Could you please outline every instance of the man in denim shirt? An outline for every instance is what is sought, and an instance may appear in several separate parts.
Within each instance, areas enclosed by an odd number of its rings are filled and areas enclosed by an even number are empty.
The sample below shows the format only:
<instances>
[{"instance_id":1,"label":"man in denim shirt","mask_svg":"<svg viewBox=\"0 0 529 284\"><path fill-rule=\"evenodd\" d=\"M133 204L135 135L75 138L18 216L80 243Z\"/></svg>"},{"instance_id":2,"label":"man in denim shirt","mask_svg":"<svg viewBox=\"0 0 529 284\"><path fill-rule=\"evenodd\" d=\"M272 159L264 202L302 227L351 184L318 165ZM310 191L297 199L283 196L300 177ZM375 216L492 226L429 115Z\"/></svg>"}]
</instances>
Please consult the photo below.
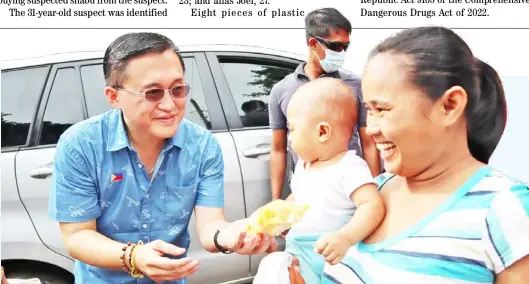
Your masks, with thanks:
<instances>
[{"instance_id":1,"label":"man in denim shirt","mask_svg":"<svg viewBox=\"0 0 529 284\"><path fill-rule=\"evenodd\" d=\"M199 263L186 257L186 252L190 244L188 229L191 213L195 210L197 231L202 247L211 252L253 254L274 251L276 246L275 239L267 237L245 237L245 219L230 224L225 221L223 188L224 164L220 145L209 131L183 119L189 87L184 81L185 66L176 46L164 36L152 33L131 33L119 37L107 48L104 59L105 94L113 110L74 125L63 134L58 142L54 168L54 178L49 206L49 215L59 222L64 242L70 254L76 259L75 272L76 283L149 283L167 281L166 283L186 283L186 277L198 269Z\"/></svg>"}]
</instances>

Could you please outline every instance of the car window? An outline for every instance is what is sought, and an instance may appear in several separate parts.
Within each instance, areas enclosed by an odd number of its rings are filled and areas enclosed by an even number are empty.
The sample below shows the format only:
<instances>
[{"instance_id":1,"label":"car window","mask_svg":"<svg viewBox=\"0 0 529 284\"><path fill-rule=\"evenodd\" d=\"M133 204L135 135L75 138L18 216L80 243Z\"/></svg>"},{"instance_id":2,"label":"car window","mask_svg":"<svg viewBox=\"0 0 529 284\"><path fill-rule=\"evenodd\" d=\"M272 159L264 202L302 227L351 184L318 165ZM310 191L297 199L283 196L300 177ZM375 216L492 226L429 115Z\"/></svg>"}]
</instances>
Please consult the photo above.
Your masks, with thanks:
<instances>
[{"instance_id":1,"label":"car window","mask_svg":"<svg viewBox=\"0 0 529 284\"><path fill-rule=\"evenodd\" d=\"M78 79L76 70L73 68L63 68L57 70L46 106L40 138L39 145L48 145L57 143L61 134L68 128L74 124L84 119L83 113L81 91L76 83Z\"/></svg>"},{"instance_id":2,"label":"car window","mask_svg":"<svg viewBox=\"0 0 529 284\"><path fill-rule=\"evenodd\" d=\"M211 129L211 125L202 85L202 81L200 77L195 59L190 57L183 58L186 68L185 81L192 86L187 104L185 118L208 129ZM104 93L105 84L102 64L96 65L85 65L80 68L83 88L89 116L94 116L106 112L112 108L106 99Z\"/></svg>"},{"instance_id":3,"label":"car window","mask_svg":"<svg viewBox=\"0 0 529 284\"><path fill-rule=\"evenodd\" d=\"M201 79L196 61L194 58L184 58L184 63L186 67L185 81L192 86L190 93L188 103L186 107L186 112L185 117L189 120L208 129L211 129L211 122L206 103Z\"/></svg>"},{"instance_id":4,"label":"car window","mask_svg":"<svg viewBox=\"0 0 529 284\"><path fill-rule=\"evenodd\" d=\"M111 109L111 107L106 98L104 93L105 83L103 69L103 64L97 64L95 65L86 65L80 67L81 77L83 89L85 95L85 99L87 107L88 115L90 117L103 113Z\"/></svg>"},{"instance_id":5,"label":"car window","mask_svg":"<svg viewBox=\"0 0 529 284\"><path fill-rule=\"evenodd\" d=\"M30 127L38 104L38 101L44 87L49 67L39 67L37 68L31 68L2 72L1 79L1 147L20 146L26 145Z\"/></svg>"},{"instance_id":6,"label":"car window","mask_svg":"<svg viewBox=\"0 0 529 284\"><path fill-rule=\"evenodd\" d=\"M295 67L293 69L275 66L265 63L262 64L224 61L220 58L219 61L236 105L244 127L262 127L269 126L268 111L268 104L270 92L273 86L287 75L293 72Z\"/></svg>"}]
</instances>

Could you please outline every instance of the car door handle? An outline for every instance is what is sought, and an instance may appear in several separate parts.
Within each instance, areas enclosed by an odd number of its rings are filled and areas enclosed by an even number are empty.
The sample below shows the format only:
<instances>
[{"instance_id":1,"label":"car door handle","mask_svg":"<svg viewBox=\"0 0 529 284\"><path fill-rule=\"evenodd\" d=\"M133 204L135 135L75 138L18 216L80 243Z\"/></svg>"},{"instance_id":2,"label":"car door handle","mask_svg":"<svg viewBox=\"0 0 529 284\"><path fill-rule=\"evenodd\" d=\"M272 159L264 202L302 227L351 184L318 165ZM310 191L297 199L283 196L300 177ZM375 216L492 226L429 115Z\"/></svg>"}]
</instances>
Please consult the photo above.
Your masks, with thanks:
<instances>
[{"instance_id":1,"label":"car door handle","mask_svg":"<svg viewBox=\"0 0 529 284\"><path fill-rule=\"evenodd\" d=\"M248 149L244 150L243 155L248 158L256 158L256 157L268 154L270 154L271 150L271 147L267 146L268 147L255 147Z\"/></svg>"},{"instance_id":2,"label":"car door handle","mask_svg":"<svg viewBox=\"0 0 529 284\"><path fill-rule=\"evenodd\" d=\"M53 163L49 163L49 164L30 170L30 173L29 173L31 177L39 179L44 179L52 175L53 173Z\"/></svg>"}]
</instances>

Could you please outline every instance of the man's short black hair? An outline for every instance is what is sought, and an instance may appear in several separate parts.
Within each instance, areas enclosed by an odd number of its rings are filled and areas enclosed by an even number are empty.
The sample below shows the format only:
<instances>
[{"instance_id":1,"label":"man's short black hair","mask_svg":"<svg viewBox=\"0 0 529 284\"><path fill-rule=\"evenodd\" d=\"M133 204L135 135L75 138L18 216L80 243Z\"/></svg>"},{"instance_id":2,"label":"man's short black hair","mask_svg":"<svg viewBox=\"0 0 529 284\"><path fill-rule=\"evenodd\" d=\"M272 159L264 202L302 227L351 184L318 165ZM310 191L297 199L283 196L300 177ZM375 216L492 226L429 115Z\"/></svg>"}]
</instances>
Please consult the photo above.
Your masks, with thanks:
<instances>
[{"instance_id":1,"label":"man's short black hair","mask_svg":"<svg viewBox=\"0 0 529 284\"><path fill-rule=\"evenodd\" d=\"M310 38L315 36L317 37L326 38L331 34L331 30L338 31L343 30L350 35L352 28L350 21L342 14L338 10L334 8L322 8L310 12L305 18L305 27L307 43Z\"/></svg>"},{"instance_id":2,"label":"man's short black hair","mask_svg":"<svg viewBox=\"0 0 529 284\"><path fill-rule=\"evenodd\" d=\"M170 39L160 34L148 32L141 32L139 33L127 33L115 39L108 47L105 51L103 69L104 75L107 86L113 86L120 87L125 77L125 70L130 59L137 56L153 52L157 53L161 53L167 50L173 50L177 55L183 70L185 73L185 66L178 49Z\"/></svg>"}]
</instances>

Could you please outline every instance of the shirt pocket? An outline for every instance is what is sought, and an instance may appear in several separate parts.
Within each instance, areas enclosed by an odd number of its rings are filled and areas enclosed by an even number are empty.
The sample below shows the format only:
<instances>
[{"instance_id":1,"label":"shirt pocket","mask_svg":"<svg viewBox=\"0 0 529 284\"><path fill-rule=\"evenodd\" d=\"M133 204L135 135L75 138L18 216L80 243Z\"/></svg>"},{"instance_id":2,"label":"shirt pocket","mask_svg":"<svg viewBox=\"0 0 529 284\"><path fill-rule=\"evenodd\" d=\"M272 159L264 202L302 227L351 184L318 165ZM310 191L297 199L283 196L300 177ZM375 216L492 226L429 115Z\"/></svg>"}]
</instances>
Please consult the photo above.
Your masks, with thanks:
<instances>
[{"instance_id":1,"label":"shirt pocket","mask_svg":"<svg viewBox=\"0 0 529 284\"><path fill-rule=\"evenodd\" d=\"M194 208L197 192L197 188L198 184L192 184L188 186L178 186L180 187L166 185L165 190L162 194L162 196L164 207L164 212L167 220L173 225L178 224L185 224L186 227Z\"/></svg>"}]
</instances>

